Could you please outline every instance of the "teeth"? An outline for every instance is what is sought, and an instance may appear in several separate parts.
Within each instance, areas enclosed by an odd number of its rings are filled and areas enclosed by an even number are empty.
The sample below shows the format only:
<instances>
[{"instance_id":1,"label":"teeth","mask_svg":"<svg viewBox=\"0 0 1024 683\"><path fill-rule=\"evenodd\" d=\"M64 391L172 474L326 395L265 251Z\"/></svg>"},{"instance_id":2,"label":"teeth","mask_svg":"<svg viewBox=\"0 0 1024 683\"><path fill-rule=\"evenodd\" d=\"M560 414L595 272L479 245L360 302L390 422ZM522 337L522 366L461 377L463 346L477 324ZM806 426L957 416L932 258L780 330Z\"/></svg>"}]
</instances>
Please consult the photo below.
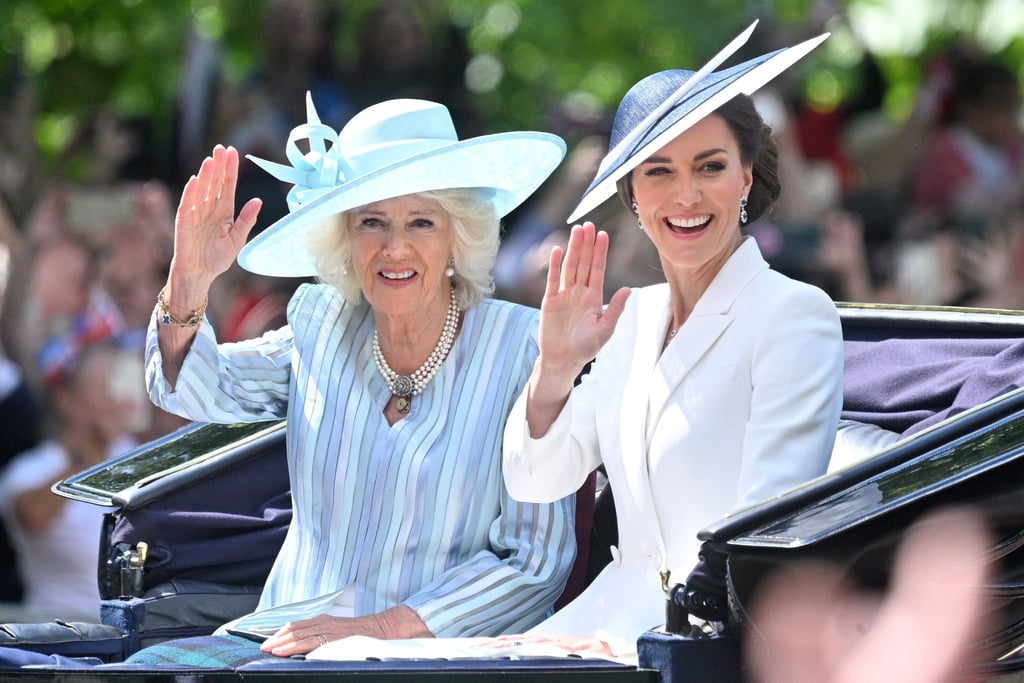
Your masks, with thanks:
<instances>
[{"instance_id":1,"label":"teeth","mask_svg":"<svg viewBox=\"0 0 1024 683\"><path fill-rule=\"evenodd\" d=\"M701 216L688 218L668 218L667 222L676 227L687 228L692 228L702 226L710 220L711 216L709 215L705 215Z\"/></svg>"},{"instance_id":2,"label":"teeth","mask_svg":"<svg viewBox=\"0 0 1024 683\"><path fill-rule=\"evenodd\" d=\"M405 270L407 271L396 272L392 272L382 271L381 275L387 279L398 280L411 278L415 274L415 270Z\"/></svg>"}]
</instances>

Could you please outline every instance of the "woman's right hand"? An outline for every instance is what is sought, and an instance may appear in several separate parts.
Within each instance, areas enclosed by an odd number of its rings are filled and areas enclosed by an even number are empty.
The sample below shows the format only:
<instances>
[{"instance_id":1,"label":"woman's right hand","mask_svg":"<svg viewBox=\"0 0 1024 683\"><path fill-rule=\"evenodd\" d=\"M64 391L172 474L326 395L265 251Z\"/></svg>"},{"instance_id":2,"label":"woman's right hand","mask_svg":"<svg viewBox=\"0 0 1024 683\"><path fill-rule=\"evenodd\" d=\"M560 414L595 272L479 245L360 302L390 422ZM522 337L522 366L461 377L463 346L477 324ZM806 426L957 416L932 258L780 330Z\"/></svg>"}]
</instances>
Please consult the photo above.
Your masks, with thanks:
<instances>
[{"instance_id":1,"label":"woman's right hand","mask_svg":"<svg viewBox=\"0 0 1024 683\"><path fill-rule=\"evenodd\" d=\"M606 307L603 303L603 289L608 247L608 233L597 231L593 223L573 226L563 260L561 247L552 250L546 287L541 306L539 337L540 353L531 376L526 414L531 435L535 438L543 436L561 411L577 376L609 339L624 309L630 290L624 287L616 292Z\"/></svg>"},{"instance_id":2,"label":"woman's right hand","mask_svg":"<svg viewBox=\"0 0 1024 683\"><path fill-rule=\"evenodd\" d=\"M192 291L181 293L179 305L185 307L200 305L206 290L214 279L229 268L246 242L250 231L255 224L262 202L258 198L250 199L234 218L235 194L238 176L239 158L236 148L219 146L203 162L197 175L192 176L184 187L175 218L175 242L171 273L171 286ZM199 301L185 300L201 293Z\"/></svg>"},{"instance_id":3,"label":"woman's right hand","mask_svg":"<svg viewBox=\"0 0 1024 683\"><path fill-rule=\"evenodd\" d=\"M609 240L606 232L596 230L594 223L573 226L563 260L561 248L555 247L552 251L545 293L542 301L539 338L541 360L552 368L563 367L574 377L597 353L609 339L624 308L630 289L623 288L616 292L606 309L603 304L603 289Z\"/></svg>"}]
</instances>

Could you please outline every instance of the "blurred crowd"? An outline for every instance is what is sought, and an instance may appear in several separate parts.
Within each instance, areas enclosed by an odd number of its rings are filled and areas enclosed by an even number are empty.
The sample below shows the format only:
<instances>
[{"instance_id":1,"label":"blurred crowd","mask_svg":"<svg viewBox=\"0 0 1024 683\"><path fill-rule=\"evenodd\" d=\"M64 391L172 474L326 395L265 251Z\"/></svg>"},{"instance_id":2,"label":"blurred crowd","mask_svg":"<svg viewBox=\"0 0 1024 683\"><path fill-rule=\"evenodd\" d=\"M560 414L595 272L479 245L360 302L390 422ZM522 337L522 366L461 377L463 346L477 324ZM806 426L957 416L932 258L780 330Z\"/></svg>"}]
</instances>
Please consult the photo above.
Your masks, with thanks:
<instances>
[{"instance_id":1,"label":"blurred crowd","mask_svg":"<svg viewBox=\"0 0 1024 683\"><path fill-rule=\"evenodd\" d=\"M959 45L928 58L911 115L896 121L882 107L887 88L876 61L865 55L857 98L827 112L814 109L786 79L757 92L754 99L779 140L783 194L771 217L747 227L774 268L822 287L837 301L966 306L1009 309L1024 308L1024 121L1021 106L1021 79L1011 69L977 50ZM580 140L559 173L505 237L495 279L511 296L532 304L538 301L551 244L564 240L566 210L583 191L606 147L605 139L597 136ZM644 285L661 279L654 250L635 227L635 218L617 203L610 202L587 217L613 234L609 293L624 285Z\"/></svg>"},{"instance_id":2,"label":"blurred crowd","mask_svg":"<svg viewBox=\"0 0 1024 683\"><path fill-rule=\"evenodd\" d=\"M239 82L227 79L218 47L192 35L184 42L172 158L158 158L149 125L97 110L45 178L31 148L32 84L17 81L0 104L0 472L0 501L6 533L0 537L0 602L30 604L47 618L72 616L46 601L59 587L66 593L74 571L95 595L95 549L102 509L50 495L52 482L182 426L183 422L152 407L144 394L142 356L143 336L170 262L177 192L214 143L233 144L240 152L282 162L290 128L306 121L305 92L310 90L323 123L339 130L356 110L391 97L423 97L447 104L462 138L488 130L463 81L469 52L458 29L426 21L411 0L381 0L363 17L355 59L340 65L331 46L342 16L316 0L264 0L263 56L257 69ZM870 54L863 60L858 97L824 113L805 102L797 83L781 80L757 93L757 104L779 138L784 198L770 218L748 226L773 268L820 286L838 300L1024 309L1024 154L1020 76L971 47L960 45L929 56L911 115L896 121L882 107L888 85ZM494 276L498 297L538 305L550 248L567 238L566 217L585 189L606 149L607 120L571 121L555 112L541 127L566 136L571 151L559 171L534 198L508 218ZM298 282L254 276L236 267L210 295L209 317L221 340L250 338L284 323L284 306ZM630 213L613 200L587 216L612 235L607 291L661 281L657 255ZM246 162L240 176L239 199L264 199L257 231L286 213L285 186ZM69 557L84 554L87 566L72 568Z\"/></svg>"}]
</instances>

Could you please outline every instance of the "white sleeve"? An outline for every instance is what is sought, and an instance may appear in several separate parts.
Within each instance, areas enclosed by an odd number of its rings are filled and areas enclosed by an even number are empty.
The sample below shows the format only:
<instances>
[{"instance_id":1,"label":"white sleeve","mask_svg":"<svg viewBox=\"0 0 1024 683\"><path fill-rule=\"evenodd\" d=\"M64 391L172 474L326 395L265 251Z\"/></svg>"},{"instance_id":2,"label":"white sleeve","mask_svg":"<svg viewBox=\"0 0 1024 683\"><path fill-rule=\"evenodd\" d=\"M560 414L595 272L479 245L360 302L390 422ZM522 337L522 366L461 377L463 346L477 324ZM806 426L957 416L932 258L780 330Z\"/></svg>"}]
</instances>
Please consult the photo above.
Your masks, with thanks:
<instances>
[{"instance_id":1,"label":"white sleeve","mask_svg":"<svg viewBox=\"0 0 1024 683\"><path fill-rule=\"evenodd\" d=\"M526 419L527 385L514 405L505 426L503 445L503 472L506 486L512 496L518 500L528 502L549 503L576 492L591 472L602 462L594 422L593 403L590 399L592 385L587 376L580 385L574 388L561 412L544 436L536 439L530 436Z\"/></svg>"}]
</instances>

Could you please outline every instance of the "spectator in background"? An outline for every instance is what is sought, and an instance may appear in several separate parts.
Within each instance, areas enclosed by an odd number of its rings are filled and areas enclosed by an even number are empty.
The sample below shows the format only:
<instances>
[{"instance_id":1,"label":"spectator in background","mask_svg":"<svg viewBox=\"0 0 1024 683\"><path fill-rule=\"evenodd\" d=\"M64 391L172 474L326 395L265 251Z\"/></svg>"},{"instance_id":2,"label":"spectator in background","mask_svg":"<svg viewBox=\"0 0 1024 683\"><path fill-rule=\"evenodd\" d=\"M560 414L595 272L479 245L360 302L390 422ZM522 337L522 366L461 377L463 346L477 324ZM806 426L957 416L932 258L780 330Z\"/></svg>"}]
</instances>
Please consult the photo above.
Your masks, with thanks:
<instances>
[{"instance_id":1,"label":"spectator in background","mask_svg":"<svg viewBox=\"0 0 1024 683\"><path fill-rule=\"evenodd\" d=\"M143 387L136 384L142 375L142 357L120 349L105 340L92 343L79 350L71 363L61 363L44 374L49 378L46 395L54 423L47 439L39 446L17 455L0 473L0 510L13 540L25 593L23 603L25 620L97 621L100 615L95 546L100 534L103 510L91 504L73 501L54 494L50 488L55 482L123 452L135 445L128 422L149 408Z\"/></svg>"},{"instance_id":2,"label":"spectator in background","mask_svg":"<svg viewBox=\"0 0 1024 683\"><path fill-rule=\"evenodd\" d=\"M255 70L238 83L222 77L216 94L215 115L209 137L235 147L242 156L250 154L281 163L286 163L280 141L286 138L296 122L306 120L303 104L307 90L313 94L322 122L334 130L339 130L354 112L349 87L336 66L332 49L341 15L340 3L330 5L316 0L269 0L262 4L262 52ZM243 163L239 172L239 189L245 196L260 196L266 198L261 222L268 224L287 214L288 209L282 189L252 163ZM203 145L203 157L209 145Z\"/></svg>"},{"instance_id":3,"label":"spectator in background","mask_svg":"<svg viewBox=\"0 0 1024 683\"><path fill-rule=\"evenodd\" d=\"M1024 230L1024 141L1020 126L1020 85L1012 71L959 45L931 60L910 117L902 123L889 121L879 112L863 112L849 122L843 140L856 169L855 180L836 211L827 214L822 222L818 255L829 279L823 284L836 299L914 304L963 305L1016 309L1024 305Z\"/></svg>"},{"instance_id":4,"label":"spectator in background","mask_svg":"<svg viewBox=\"0 0 1024 683\"><path fill-rule=\"evenodd\" d=\"M8 358L0 343L0 468L6 465L15 455L36 445L40 437L40 426L41 414L36 394L28 384L19 366ZM23 590L17 568L15 552L5 525L0 523L0 603L17 603L21 601ZM20 237L14 228L14 223L4 203L0 200L0 308L2 308L7 280L10 255L20 242Z\"/></svg>"},{"instance_id":5,"label":"spectator in background","mask_svg":"<svg viewBox=\"0 0 1024 683\"><path fill-rule=\"evenodd\" d=\"M968 56L952 66L954 80L948 108L948 117L922 159L914 181L912 210L916 215L925 212L945 220L954 221L966 227L984 224L994 219L1003 219L1008 211L1020 209L1024 191L1024 141L1020 124L1021 104L1020 82L1010 69L992 60Z\"/></svg>"},{"instance_id":6,"label":"spectator in background","mask_svg":"<svg viewBox=\"0 0 1024 683\"><path fill-rule=\"evenodd\" d=\"M952 62L953 83L948 106L948 115L922 159L914 180L912 203L899 228L895 257L896 276L901 298L907 302L1006 307L1020 306L1019 273L1014 284L1002 278L1012 275L1012 256L1020 254L1022 236L1018 230L1024 208L1024 136L1020 125L1021 103L1020 83L1014 73L996 61L969 54Z\"/></svg>"},{"instance_id":7,"label":"spectator in background","mask_svg":"<svg viewBox=\"0 0 1024 683\"><path fill-rule=\"evenodd\" d=\"M152 300L143 302L141 297L155 297L168 266L172 227L170 203L161 185L132 183L89 188L82 186L57 186L47 193L30 218L21 245L12 257L11 271L0 321L0 342L32 387L41 391L52 374L73 361L78 350L98 339L116 336L123 346L142 358L145 326L152 311ZM163 411L151 411L134 422L135 436L144 442L184 425L184 421Z\"/></svg>"},{"instance_id":8,"label":"spectator in background","mask_svg":"<svg viewBox=\"0 0 1024 683\"><path fill-rule=\"evenodd\" d=\"M359 109L387 99L416 98L444 102L451 112L457 128L474 135L480 132L481 124L465 83L465 69L469 58L464 37L458 29L445 21L443 16L431 17L427 12L426 3L416 3L405 0L380 0L360 20L360 27L355 33L358 43L354 64L344 70L344 79Z\"/></svg>"},{"instance_id":9,"label":"spectator in background","mask_svg":"<svg viewBox=\"0 0 1024 683\"><path fill-rule=\"evenodd\" d=\"M38 444L41 414L35 394L27 384L18 366L7 358L0 347L0 468L4 467L15 455ZM23 598L23 588L16 562L16 555L6 523L0 525L0 603L18 603Z\"/></svg>"},{"instance_id":10,"label":"spectator in background","mask_svg":"<svg viewBox=\"0 0 1024 683\"><path fill-rule=\"evenodd\" d=\"M53 341L75 329L102 330L102 335L107 336L122 329L123 322L103 293L95 288L97 266L94 252L80 236L55 234L34 244L28 241L12 261L12 272L18 275L10 279L5 295L2 323L3 346L36 388L41 388L44 382L38 360L44 354L58 353ZM42 208L48 211L52 202L47 201Z\"/></svg>"}]
</instances>

